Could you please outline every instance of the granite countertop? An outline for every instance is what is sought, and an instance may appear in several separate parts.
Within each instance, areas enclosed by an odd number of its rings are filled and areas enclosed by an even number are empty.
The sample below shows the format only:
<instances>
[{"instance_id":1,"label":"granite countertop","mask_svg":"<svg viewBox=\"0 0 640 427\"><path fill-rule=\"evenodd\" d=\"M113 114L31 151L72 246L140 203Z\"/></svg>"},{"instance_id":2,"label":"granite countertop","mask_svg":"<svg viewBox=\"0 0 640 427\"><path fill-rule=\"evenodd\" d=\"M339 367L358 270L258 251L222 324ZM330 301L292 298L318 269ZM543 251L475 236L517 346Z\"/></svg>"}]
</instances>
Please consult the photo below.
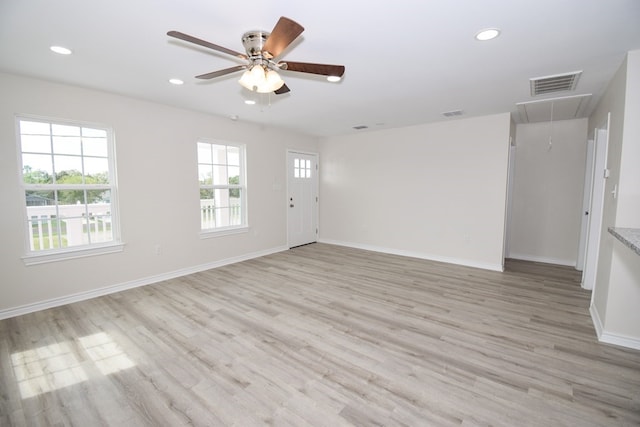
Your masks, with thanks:
<instances>
[{"instance_id":1,"label":"granite countertop","mask_svg":"<svg viewBox=\"0 0 640 427\"><path fill-rule=\"evenodd\" d=\"M626 228L608 227L609 234L610 233L636 253L640 256L640 229L636 228Z\"/></svg>"}]
</instances>

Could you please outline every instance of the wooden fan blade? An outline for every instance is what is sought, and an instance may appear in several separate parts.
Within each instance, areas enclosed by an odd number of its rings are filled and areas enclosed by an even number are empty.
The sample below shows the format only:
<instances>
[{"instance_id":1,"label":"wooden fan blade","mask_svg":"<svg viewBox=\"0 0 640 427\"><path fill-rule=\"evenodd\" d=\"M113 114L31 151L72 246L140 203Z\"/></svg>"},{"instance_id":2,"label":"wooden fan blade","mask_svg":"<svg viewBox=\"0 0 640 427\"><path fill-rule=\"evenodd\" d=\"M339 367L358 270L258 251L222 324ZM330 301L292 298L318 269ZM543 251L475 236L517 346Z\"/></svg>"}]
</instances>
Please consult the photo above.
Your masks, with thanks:
<instances>
[{"instance_id":1,"label":"wooden fan blade","mask_svg":"<svg viewBox=\"0 0 640 427\"><path fill-rule=\"evenodd\" d=\"M247 66L243 65L239 65L237 66L228 68L196 76L196 78L201 79L211 79L217 77L223 76L237 71L240 71L247 68Z\"/></svg>"},{"instance_id":2,"label":"wooden fan blade","mask_svg":"<svg viewBox=\"0 0 640 427\"><path fill-rule=\"evenodd\" d=\"M270 35L267 39L263 47L262 52L268 52L272 57L276 57L281 54L284 49L304 31L304 27L303 27L291 19L285 17L281 17L276 24Z\"/></svg>"},{"instance_id":3,"label":"wooden fan blade","mask_svg":"<svg viewBox=\"0 0 640 427\"><path fill-rule=\"evenodd\" d=\"M293 71L307 73L329 76L333 76L342 77L345 71L345 67L341 65L318 64L312 63L307 63L291 61L283 61L283 65L281 69L289 71Z\"/></svg>"},{"instance_id":4,"label":"wooden fan blade","mask_svg":"<svg viewBox=\"0 0 640 427\"><path fill-rule=\"evenodd\" d=\"M246 55L236 51L222 47L198 38L176 31L168 31L167 35L178 39L199 45L205 47L243 59L247 59Z\"/></svg>"},{"instance_id":5,"label":"wooden fan blade","mask_svg":"<svg viewBox=\"0 0 640 427\"><path fill-rule=\"evenodd\" d=\"M290 92L290 90L286 84L285 83L282 87L275 91L274 90L274 94L278 95Z\"/></svg>"}]
</instances>

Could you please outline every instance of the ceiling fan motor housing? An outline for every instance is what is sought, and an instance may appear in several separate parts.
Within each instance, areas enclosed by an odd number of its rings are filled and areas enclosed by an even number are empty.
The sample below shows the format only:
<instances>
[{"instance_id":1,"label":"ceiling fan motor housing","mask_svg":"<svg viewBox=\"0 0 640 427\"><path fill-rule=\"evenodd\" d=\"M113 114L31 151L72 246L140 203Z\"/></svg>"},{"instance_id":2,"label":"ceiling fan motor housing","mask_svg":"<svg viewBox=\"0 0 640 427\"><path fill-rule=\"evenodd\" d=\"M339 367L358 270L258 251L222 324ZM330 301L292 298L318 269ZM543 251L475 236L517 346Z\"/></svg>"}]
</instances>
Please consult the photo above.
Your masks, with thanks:
<instances>
[{"instance_id":1,"label":"ceiling fan motor housing","mask_svg":"<svg viewBox=\"0 0 640 427\"><path fill-rule=\"evenodd\" d=\"M245 49L248 56L252 59L263 59L264 53L267 53L262 51L265 43L271 33L263 31L257 30L246 32L242 37L242 43ZM264 59L270 59L269 57Z\"/></svg>"}]
</instances>

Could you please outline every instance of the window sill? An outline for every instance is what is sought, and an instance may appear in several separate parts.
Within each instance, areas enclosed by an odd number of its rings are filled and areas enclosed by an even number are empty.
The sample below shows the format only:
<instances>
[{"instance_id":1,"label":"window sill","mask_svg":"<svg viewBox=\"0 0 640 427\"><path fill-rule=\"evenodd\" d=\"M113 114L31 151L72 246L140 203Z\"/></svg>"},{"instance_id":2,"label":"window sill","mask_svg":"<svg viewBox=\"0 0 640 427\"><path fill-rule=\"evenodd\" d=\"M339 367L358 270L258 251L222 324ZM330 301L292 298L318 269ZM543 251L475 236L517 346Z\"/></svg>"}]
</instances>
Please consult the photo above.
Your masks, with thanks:
<instances>
[{"instance_id":1,"label":"window sill","mask_svg":"<svg viewBox=\"0 0 640 427\"><path fill-rule=\"evenodd\" d=\"M23 256L22 259L25 265L28 266L79 258L94 256L112 253L121 252L124 250L124 243L111 243L106 245L88 247L67 249L62 251L35 253Z\"/></svg>"},{"instance_id":2,"label":"window sill","mask_svg":"<svg viewBox=\"0 0 640 427\"><path fill-rule=\"evenodd\" d=\"M204 230L200 231L200 239L206 239L238 234L245 233L249 231L249 226L238 226L236 227L231 227L219 229L211 230Z\"/></svg>"}]
</instances>

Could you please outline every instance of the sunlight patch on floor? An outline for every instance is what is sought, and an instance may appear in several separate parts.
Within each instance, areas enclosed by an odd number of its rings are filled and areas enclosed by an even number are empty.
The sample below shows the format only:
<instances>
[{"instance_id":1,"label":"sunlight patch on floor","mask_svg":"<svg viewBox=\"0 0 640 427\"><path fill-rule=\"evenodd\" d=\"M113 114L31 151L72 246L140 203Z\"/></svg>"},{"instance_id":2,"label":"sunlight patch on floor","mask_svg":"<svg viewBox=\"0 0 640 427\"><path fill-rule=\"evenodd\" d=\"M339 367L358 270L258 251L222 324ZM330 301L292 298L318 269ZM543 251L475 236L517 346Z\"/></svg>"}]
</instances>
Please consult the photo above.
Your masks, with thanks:
<instances>
[{"instance_id":1,"label":"sunlight patch on floor","mask_svg":"<svg viewBox=\"0 0 640 427\"><path fill-rule=\"evenodd\" d=\"M21 395L25 399L57 389L70 386L87 380L88 378L78 359L68 344L64 342L45 346L12 354L12 364L18 383Z\"/></svg>"},{"instance_id":2,"label":"sunlight patch on floor","mask_svg":"<svg viewBox=\"0 0 640 427\"><path fill-rule=\"evenodd\" d=\"M102 332L90 336L78 338L81 344L102 374L107 375L135 366L135 364L125 353L116 342L114 342L108 334Z\"/></svg>"},{"instance_id":3,"label":"sunlight patch on floor","mask_svg":"<svg viewBox=\"0 0 640 427\"><path fill-rule=\"evenodd\" d=\"M102 375L108 375L135 366L134 362L128 357L116 342L105 332L92 335L79 338L79 342L86 354L78 354L70 343L62 342L14 353L11 356L12 364L22 398L25 399L83 382L89 380L89 375L80 361L90 358Z\"/></svg>"}]
</instances>

